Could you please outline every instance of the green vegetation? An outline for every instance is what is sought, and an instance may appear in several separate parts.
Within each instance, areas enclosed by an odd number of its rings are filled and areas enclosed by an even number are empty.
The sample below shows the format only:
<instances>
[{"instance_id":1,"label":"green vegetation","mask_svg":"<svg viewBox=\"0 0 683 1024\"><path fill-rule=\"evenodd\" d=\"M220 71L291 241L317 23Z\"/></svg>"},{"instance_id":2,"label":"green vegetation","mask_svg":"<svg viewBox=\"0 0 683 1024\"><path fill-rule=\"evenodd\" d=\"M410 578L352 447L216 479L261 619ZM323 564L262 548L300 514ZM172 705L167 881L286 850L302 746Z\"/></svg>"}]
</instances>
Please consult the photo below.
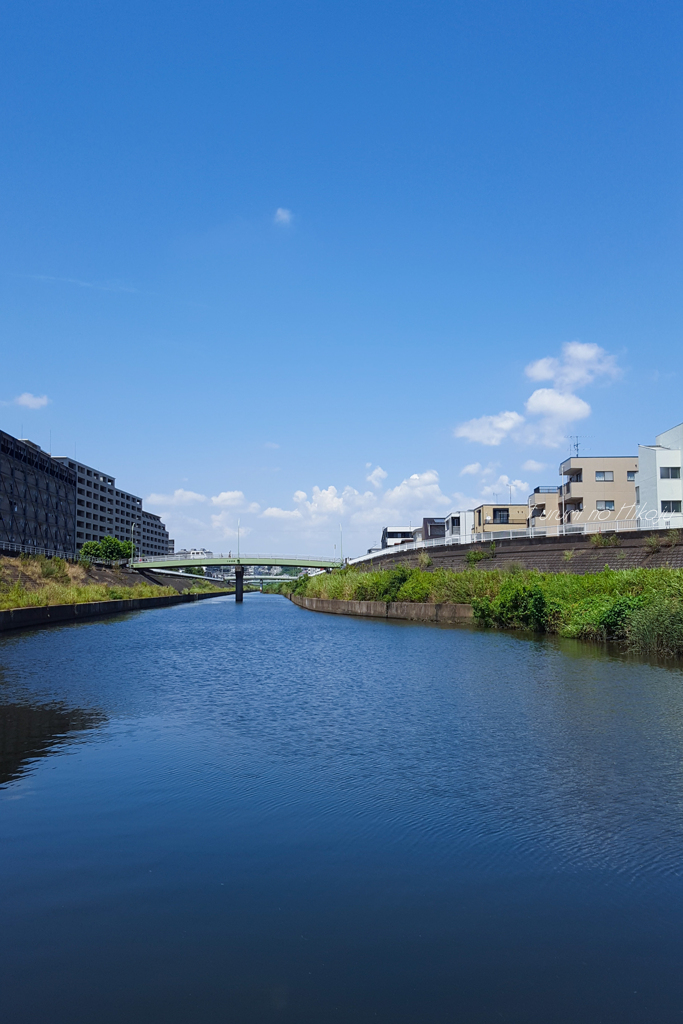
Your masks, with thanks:
<instances>
[{"instance_id":1,"label":"green vegetation","mask_svg":"<svg viewBox=\"0 0 683 1024\"><path fill-rule=\"evenodd\" d=\"M0 610L25 607L41 607L56 605L166 596L171 596L177 593L173 588L156 586L148 583L139 583L132 587L120 586L110 586L97 584L83 585L50 581L38 589L28 589L18 582L5 586L0 583Z\"/></svg>"},{"instance_id":2,"label":"green vegetation","mask_svg":"<svg viewBox=\"0 0 683 1024\"><path fill-rule=\"evenodd\" d=\"M88 541L83 544L80 553L81 561L88 564L94 561L101 561L109 564L132 557L132 545L130 541L120 541L108 535L97 541Z\"/></svg>"},{"instance_id":3,"label":"green vegetation","mask_svg":"<svg viewBox=\"0 0 683 1024\"><path fill-rule=\"evenodd\" d=\"M280 585L280 592L312 597L345 600L403 601L472 604L477 624L491 628L523 629L597 641L616 641L630 649L665 656L683 656L683 570L667 568L612 570L606 567L602 572L582 575L567 573L556 574L525 570L517 565L505 570L479 571L472 567L460 573L442 569L431 572L403 567L377 572L362 572L349 568Z\"/></svg>"},{"instance_id":4,"label":"green vegetation","mask_svg":"<svg viewBox=\"0 0 683 1024\"><path fill-rule=\"evenodd\" d=\"M49 558L24 554L17 559L0 559L0 610L25 607L40 607L58 605L167 596L174 596L178 592L172 587L158 586L142 580L129 587L123 583L131 577L122 575L119 570L104 572L114 581L100 583L92 581L92 573L87 572L82 562L78 565L57 557ZM183 589L183 593L223 592L222 588L216 587L203 580Z\"/></svg>"}]
</instances>

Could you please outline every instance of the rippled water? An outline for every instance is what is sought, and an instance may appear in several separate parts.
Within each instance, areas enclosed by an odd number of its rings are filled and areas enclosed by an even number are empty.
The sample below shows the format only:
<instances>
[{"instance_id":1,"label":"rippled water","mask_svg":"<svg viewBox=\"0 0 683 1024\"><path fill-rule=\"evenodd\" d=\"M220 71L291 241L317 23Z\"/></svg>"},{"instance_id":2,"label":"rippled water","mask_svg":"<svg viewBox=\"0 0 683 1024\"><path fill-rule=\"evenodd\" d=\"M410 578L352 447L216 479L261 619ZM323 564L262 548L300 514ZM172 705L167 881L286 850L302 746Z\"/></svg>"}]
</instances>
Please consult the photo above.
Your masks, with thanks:
<instances>
[{"instance_id":1,"label":"rippled water","mask_svg":"<svg viewBox=\"0 0 683 1024\"><path fill-rule=\"evenodd\" d=\"M683 674L678 670L626 661L591 648L491 633L311 614L277 597L253 595L240 607L229 598L0 638L0 868L3 1020L16 1022L182 1024L377 1022L384 1024L546 1024L683 1021Z\"/></svg>"}]
</instances>

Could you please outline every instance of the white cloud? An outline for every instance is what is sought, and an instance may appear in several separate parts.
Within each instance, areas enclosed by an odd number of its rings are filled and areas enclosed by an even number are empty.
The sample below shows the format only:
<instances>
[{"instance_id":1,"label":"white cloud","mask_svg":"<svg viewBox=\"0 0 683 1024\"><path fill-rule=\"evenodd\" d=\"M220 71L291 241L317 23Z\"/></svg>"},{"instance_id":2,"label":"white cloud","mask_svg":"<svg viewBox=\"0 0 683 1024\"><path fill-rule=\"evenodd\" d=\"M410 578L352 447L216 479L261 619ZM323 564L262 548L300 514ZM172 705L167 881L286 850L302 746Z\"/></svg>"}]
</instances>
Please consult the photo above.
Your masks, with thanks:
<instances>
[{"instance_id":1,"label":"white cloud","mask_svg":"<svg viewBox=\"0 0 683 1024\"><path fill-rule=\"evenodd\" d=\"M482 472L482 467L480 463L476 462L477 463L468 464L461 470L460 475L476 475Z\"/></svg>"},{"instance_id":2,"label":"white cloud","mask_svg":"<svg viewBox=\"0 0 683 1024\"><path fill-rule=\"evenodd\" d=\"M388 474L379 466L378 466L366 477L367 481L371 483L373 487L377 488L381 485L381 481L387 478Z\"/></svg>"},{"instance_id":3,"label":"white cloud","mask_svg":"<svg viewBox=\"0 0 683 1024\"><path fill-rule=\"evenodd\" d=\"M211 505L218 506L241 507L245 501L245 494L241 491L238 490L234 491L225 491L215 496L211 496Z\"/></svg>"},{"instance_id":4,"label":"white cloud","mask_svg":"<svg viewBox=\"0 0 683 1024\"><path fill-rule=\"evenodd\" d=\"M284 208L278 208L275 213L274 218L274 223L281 225L289 225L292 221L293 215L291 210Z\"/></svg>"},{"instance_id":5,"label":"white cloud","mask_svg":"<svg viewBox=\"0 0 683 1024\"><path fill-rule=\"evenodd\" d=\"M31 409L39 409L45 407L49 402L47 395L37 396L27 392L26 392L14 398L13 402L17 405Z\"/></svg>"},{"instance_id":6,"label":"white cloud","mask_svg":"<svg viewBox=\"0 0 683 1024\"><path fill-rule=\"evenodd\" d=\"M413 474L396 487L385 492L383 500L385 504L393 507L402 506L421 506L433 504L438 505L450 504L450 500L441 490L439 484L439 476L435 469L418 474Z\"/></svg>"},{"instance_id":7,"label":"white cloud","mask_svg":"<svg viewBox=\"0 0 683 1024\"><path fill-rule=\"evenodd\" d=\"M545 469L547 464L539 462L533 459L529 459L521 466L525 471L532 472L539 472L544 469Z\"/></svg>"},{"instance_id":8,"label":"white cloud","mask_svg":"<svg viewBox=\"0 0 683 1024\"><path fill-rule=\"evenodd\" d=\"M145 504L165 507L187 505L195 503L207 502L207 497L199 493L183 489L176 489L172 495L168 495L155 493L149 495L145 500Z\"/></svg>"},{"instance_id":9,"label":"white cloud","mask_svg":"<svg viewBox=\"0 0 683 1024\"><path fill-rule=\"evenodd\" d=\"M569 425L591 415L591 406L574 393L575 389L590 384L598 378L615 379L620 372L614 357L597 345L575 341L563 345L561 358L547 356L530 363L525 370L526 376L535 381L550 380L556 386L536 389L525 402L526 418L514 410L475 418L459 425L454 432L456 436L485 445L496 446L509 437L517 441L542 444L548 447L558 447L565 436Z\"/></svg>"},{"instance_id":10,"label":"white cloud","mask_svg":"<svg viewBox=\"0 0 683 1024\"><path fill-rule=\"evenodd\" d=\"M467 438L468 440L491 446L497 446L510 434L524 423L524 417L514 411L505 411L495 415L487 415L470 420L458 426L455 430L455 436Z\"/></svg>"},{"instance_id":11,"label":"white cloud","mask_svg":"<svg viewBox=\"0 0 683 1024\"><path fill-rule=\"evenodd\" d=\"M301 513L298 509L292 510L287 510L277 507L268 507L261 514L262 518L267 518L285 520L300 519L302 518Z\"/></svg>"},{"instance_id":12,"label":"white cloud","mask_svg":"<svg viewBox=\"0 0 683 1024\"><path fill-rule=\"evenodd\" d=\"M593 382L599 376L615 379L620 373L614 356L608 354L599 345L575 341L564 344L562 350L562 358L544 357L528 365L524 371L531 380L551 380L562 391L569 391Z\"/></svg>"},{"instance_id":13,"label":"white cloud","mask_svg":"<svg viewBox=\"0 0 683 1024\"><path fill-rule=\"evenodd\" d=\"M586 418L591 412L591 406L578 396L570 392L566 393L560 392L553 388L544 388L535 390L527 401L525 406L527 411L530 415L541 415L562 422L570 422L574 420Z\"/></svg>"},{"instance_id":14,"label":"white cloud","mask_svg":"<svg viewBox=\"0 0 683 1024\"><path fill-rule=\"evenodd\" d=\"M511 493L513 500L517 495L526 497L530 488L528 483L519 479L511 479L506 475L502 473L496 481L482 488L481 493L483 497L491 497L495 495L497 500L501 499L507 501Z\"/></svg>"},{"instance_id":15,"label":"white cloud","mask_svg":"<svg viewBox=\"0 0 683 1024\"><path fill-rule=\"evenodd\" d=\"M306 501L307 497L307 493L301 490L297 490L293 495L293 499L296 504L301 504Z\"/></svg>"}]
</instances>

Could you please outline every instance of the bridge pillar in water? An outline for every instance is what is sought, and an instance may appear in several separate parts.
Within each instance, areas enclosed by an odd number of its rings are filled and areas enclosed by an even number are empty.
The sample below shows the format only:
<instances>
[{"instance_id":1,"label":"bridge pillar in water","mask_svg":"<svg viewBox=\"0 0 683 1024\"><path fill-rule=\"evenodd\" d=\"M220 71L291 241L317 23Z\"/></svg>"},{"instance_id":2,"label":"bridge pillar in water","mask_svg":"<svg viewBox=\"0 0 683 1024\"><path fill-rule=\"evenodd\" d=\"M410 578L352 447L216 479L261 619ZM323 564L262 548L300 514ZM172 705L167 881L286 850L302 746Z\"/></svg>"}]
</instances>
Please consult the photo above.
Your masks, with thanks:
<instances>
[{"instance_id":1,"label":"bridge pillar in water","mask_svg":"<svg viewBox=\"0 0 683 1024\"><path fill-rule=\"evenodd\" d=\"M244 566L235 566L235 601L239 603L243 603L243 590Z\"/></svg>"}]
</instances>

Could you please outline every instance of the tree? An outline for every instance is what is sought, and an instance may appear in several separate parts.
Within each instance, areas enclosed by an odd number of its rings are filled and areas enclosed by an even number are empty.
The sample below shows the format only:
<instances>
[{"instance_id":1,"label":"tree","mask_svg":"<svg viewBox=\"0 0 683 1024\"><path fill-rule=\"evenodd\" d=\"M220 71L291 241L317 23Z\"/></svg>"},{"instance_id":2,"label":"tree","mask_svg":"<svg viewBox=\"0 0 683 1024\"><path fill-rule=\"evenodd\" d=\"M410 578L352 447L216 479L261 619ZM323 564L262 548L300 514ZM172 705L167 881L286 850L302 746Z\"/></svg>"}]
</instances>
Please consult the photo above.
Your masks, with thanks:
<instances>
[{"instance_id":1,"label":"tree","mask_svg":"<svg viewBox=\"0 0 683 1024\"><path fill-rule=\"evenodd\" d=\"M124 542L119 542L120 546L121 553L119 557L124 558L131 558L133 553L133 546L131 541L122 541Z\"/></svg>"},{"instance_id":2,"label":"tree","mask_svg":"<svg viewBox=\"0 0 683 1024\"><path fill-rule=\"evenodd\" d=\"M86 541L83 545L80 551L80 557L85 560L100 560L102 557L102 551L100 545L97 541Z\"/></svg>"},{"instance_id":3,"label":"tree","mask_svg":"<svg viewBox=\"0 0 683 1024\"><path fill-rule=\"evenodd\" d=\"M122 544L114 537L108 535L100 539L99 545L102 559L110 563L117 560L122 557L120 549Z\"/></svg>"}]
</instances>

